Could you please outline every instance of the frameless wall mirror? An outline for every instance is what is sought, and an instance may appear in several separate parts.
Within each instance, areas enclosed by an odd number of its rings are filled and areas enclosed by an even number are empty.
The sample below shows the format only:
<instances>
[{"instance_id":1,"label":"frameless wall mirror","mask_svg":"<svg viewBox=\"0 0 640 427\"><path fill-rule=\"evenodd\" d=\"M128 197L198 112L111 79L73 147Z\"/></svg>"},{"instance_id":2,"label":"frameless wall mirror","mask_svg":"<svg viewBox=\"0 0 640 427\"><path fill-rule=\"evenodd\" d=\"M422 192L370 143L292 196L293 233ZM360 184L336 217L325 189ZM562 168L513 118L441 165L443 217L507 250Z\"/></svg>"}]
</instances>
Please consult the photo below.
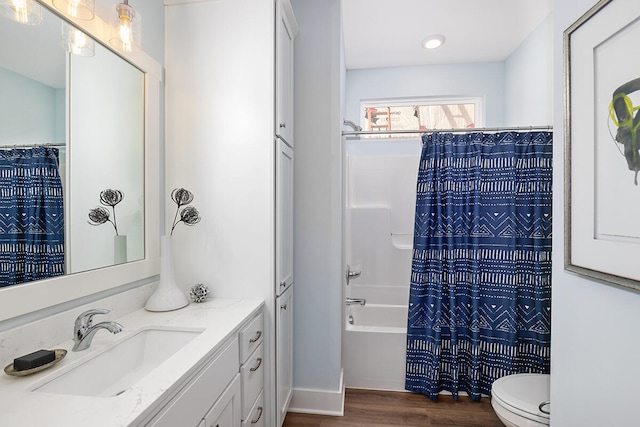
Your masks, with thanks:
<instances>
[{"instance_id":1,"label":"frameless wall mirror","mask_svg":"<svg viewBox=\"0 0 640 427\"><path fill-rule=\"evenodd\" d=\"M157 274L158 187L159 99L161 66L142 52L134 56L116 53L108 48L100 18L84 25L61 17L47 0L41 0L35 5L42 6L41 19L33 26L0 17L0 124L0 300L0 320L64 302ZM92 28L99 36L90 37Z\"/></svg>"}]
</instances>

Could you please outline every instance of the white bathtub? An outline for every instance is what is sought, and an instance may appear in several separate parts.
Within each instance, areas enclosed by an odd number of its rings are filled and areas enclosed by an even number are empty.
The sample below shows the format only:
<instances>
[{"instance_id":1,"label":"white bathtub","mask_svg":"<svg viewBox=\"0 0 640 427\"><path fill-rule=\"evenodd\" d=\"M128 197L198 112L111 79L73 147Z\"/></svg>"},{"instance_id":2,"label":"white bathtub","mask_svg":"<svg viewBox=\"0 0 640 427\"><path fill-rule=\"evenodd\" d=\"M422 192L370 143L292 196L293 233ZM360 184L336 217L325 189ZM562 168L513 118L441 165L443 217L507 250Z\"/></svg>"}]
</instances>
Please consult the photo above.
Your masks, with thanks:
<instances>
[{"instance_id":1,"label":"white bathtub","mask_svg":"<svg viewBox=\"0 0 640 427\"><path fill-rule=\"evenodd\" d=\"M343 349L345 380L346 387L385 390L403 391L405 378L407 305L391 305L368 303L364 306L356 305L347 306L345 310L345 329L343 337Z\"/></svg>"},{"instance_id":2,"label":"white bathtub","mask_svg":"<svg viewBox=\"0 0 640 427\"><path fill-rule=\"evenodd\" d=\"M369 303L365 305L351 305L347 307L347 321L346 330L352 331L371 332L394 333L406 333L408 307L405 305L389 305Z\"/></svg>"}]
</instances>

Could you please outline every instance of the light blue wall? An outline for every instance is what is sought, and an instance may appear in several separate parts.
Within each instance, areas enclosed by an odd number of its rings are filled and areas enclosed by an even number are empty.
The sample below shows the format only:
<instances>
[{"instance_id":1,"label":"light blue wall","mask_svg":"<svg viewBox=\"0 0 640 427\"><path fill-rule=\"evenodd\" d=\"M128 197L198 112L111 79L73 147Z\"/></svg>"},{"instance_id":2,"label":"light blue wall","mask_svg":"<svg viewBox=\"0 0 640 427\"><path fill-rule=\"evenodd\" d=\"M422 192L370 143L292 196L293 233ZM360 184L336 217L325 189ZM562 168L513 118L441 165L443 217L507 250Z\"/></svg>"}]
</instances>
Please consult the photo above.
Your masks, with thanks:
<instances>
[{"instance_id":1,"label":"light blue wall","mask_svg":"<svg viewBox=\"0 0 640 427\"><path fill-rule=\"evenodd\" d=\"M57 130L56 122L58 115L56 110L58 105L56 89L0 67L0 92L3 102L0 103L0 145L49 143L56 142Z\"/></svg>"},{"instance_id":2,"label":"light blue wall","mask_svg":"<svg viewBox=\"0 0 640 427\"><path fill-rule=\"evenodd\" d=\"M544 126L552 123L552 65L553 23L550 15L505 61L505 126Z\"/></svg>"},{"instance_id":3,"label":"light blue wall","mask_svg":"<svg viewBox=\"0 0 640 427\"><path fill-rule=\"evenodd\" d=\"M294 388L339 392L341 371L342 259L341 137L340 133L341 95L340 20L340 0L293 0L292 6L301 31L295 42L295 106L294 163L295 167L294 268L295 272L294 287Z\"/></svg>"},{"instance_id":4,"label":"light blue wall","mask_svg":"<svg viewBox=\"0 0 640 427\"><path fill-rule=\"evenodd\" d=\"M551 396L553 404L552 426L565 427L637 426L640 418L640 406L638 402L638 380L640 376L639 356L640 352L640 292L627 290L565 272L563 267L564 239L564 145L563 32L594 5L595 0L554 0L553 74L554 160L553 286L552 291ZM637 11L637 2L632 0L609 3L625 4ZM593 125L588 119L584 125Z\"/></svg>"},{"instance_id":5,"label":"light blue wall","mask_svg":"<svg viewBox=\"0 0 640 427\"><path fill-rule=\"evenodd\" d=\"M164 22L164 2L156 0L133 1L131 4L139 12L142 17L142 50L158 62L164 66L164 31L165 27Z\"/></svg>"},{"instance_id":6,"label":"light blue wall","mask_svg":"<svg viewBox=\"0 0 640 427\"><path fill-rule=\"evenodd\" d=\"M489 63L479 63L399 67L348 70L346 84L346 118L361 124L360 104L361 100L388 98L448 96L482 97L484 101L484 126L502 126L504 122L504 62L491 62Z\"/></svg>"}]
</instances>

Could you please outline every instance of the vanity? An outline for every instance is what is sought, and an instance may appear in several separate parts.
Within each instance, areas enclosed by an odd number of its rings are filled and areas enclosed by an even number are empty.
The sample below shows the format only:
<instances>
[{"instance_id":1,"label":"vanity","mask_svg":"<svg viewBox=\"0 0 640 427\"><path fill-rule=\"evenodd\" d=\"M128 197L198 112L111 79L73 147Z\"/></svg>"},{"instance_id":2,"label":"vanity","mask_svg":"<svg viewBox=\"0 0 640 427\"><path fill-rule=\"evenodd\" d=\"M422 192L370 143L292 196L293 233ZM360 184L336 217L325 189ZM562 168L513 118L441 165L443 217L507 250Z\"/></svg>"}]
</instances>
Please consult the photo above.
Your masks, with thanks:
<instances>
[{"instance_id":1,"label":"vanity","mask_svg":"<svg viewBox=\"0 0 640 427\"><path fill-rule=\"evenodd\" d=\"M212 299L203 303L190 305L179 310L154 314L141 308L120 317L100 316L119 322L125 330L117 335L98 330L88 350L72 352L73 340L69 339L50 348L68 350L65 357L52 367L28 376L10 376L2 373L0 380L0 425L7 426L131 426L192 426L197 427L222 426L264 426L263 395L264 377L263 350L263 301L248 299ZM6 332L0 335L0 346L19 340ZM82 310L74 309L70 314L77 315ZM31 340L37 345L38 335ZM5 365L13 360L1 360ZM67 336L72 327L71 323L67 329ZM30 332L21 327L19 332Z\"/></svg>"}]
</instances>

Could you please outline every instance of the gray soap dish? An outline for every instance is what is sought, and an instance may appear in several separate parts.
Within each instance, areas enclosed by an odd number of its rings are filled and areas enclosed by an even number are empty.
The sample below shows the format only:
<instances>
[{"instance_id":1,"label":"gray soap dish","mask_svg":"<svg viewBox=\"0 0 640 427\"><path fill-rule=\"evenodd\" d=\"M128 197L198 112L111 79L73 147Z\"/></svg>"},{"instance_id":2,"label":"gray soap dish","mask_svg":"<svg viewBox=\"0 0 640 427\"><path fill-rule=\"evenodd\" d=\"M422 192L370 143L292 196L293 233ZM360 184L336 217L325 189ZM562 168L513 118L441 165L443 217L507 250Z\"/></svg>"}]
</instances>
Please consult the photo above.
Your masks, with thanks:
<instances>
[{"instance_id":1,"label":"gray soap dish","mask_svg":"<svg viewBox=\"0 0 640 427\"><path fill-rule=\"evenodd\" d=\"M25 376L39 372L53 366L65 357L68 351L64 349L54 349L55 359L52 361L43 365L33 368L19 371L15 370L13 363L9 364L4 368L4 372L8 375L15 376Z\"/></svg>"}]
</instances>

